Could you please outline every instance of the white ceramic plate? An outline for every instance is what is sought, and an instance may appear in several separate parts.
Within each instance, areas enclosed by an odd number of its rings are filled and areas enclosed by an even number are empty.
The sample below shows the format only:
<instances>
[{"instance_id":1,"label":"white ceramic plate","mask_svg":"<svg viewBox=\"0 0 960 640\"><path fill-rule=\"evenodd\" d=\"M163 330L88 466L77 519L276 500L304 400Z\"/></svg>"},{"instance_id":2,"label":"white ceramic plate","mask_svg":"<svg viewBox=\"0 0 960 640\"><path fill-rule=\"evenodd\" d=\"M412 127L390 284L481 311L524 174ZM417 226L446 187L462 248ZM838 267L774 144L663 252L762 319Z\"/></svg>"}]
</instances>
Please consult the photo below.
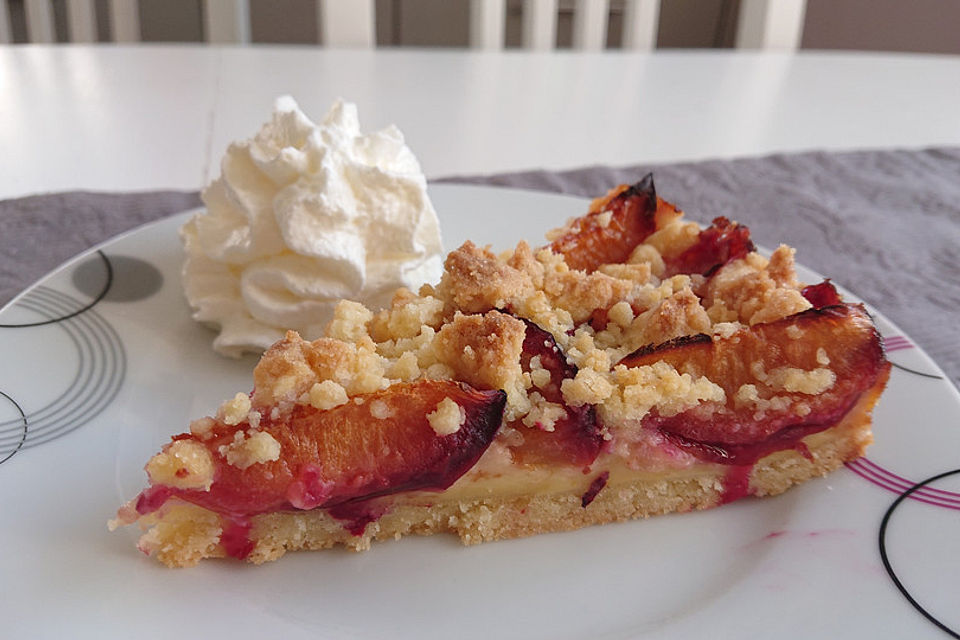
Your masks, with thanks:
<instances>
[{"instance_id":1,"label":"white ceramic plate","mask_svg":"<svg viewBox=\"0 0 960 640\"><path fill-rule=\"evenodd\" d=\"M208 561L191 570L169 570L135 552L136 531L107 532L105 523L119 505L144 487L143 463L173 434L185 430L189 419L212 412L224 398L250 387L253 358L236 361L217 356L210 348L212 333L192 322L180 290L178 229L186 213L139 229L71 261L0 311L0 458L1 552L0 634L6 637L198 637L371 638L677 638L946 637L898 589L881 559L879 537L884 514L890 513L884 541L890 568L910 595L944 626L959 630L960 477L953 475L925 486L889 509L913 483L956 468L960 441L960 397L933 362L882 316L876 316L896 367L875 415L876 442L868 459L768 500L747 499L713 510L464 548L452 537L411 538L377 545L364 555L339 551L293 554L260 568L232 561ZM519 237L538 243L544 231L585 210L583 200L539 193L477 187L439 185L431 188L449 248L468 238L503 249ZM86 306L105 289L107 261L114 275L105 296L84 313L56 320Z\"/></svg>"}]
</instances>

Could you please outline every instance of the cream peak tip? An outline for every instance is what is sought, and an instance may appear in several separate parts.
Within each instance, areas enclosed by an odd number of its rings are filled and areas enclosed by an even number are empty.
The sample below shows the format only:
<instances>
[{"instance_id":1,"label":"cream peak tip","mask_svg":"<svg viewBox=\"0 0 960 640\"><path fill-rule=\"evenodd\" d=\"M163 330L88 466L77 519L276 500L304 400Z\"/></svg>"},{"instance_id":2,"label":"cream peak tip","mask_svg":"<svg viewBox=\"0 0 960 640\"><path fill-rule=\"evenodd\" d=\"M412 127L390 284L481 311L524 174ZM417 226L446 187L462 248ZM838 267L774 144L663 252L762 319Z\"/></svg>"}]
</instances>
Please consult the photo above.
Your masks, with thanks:
<instances>
[{"instance_id":1,"label":"cream peak tip","mask_svg":"<svg viewBox=\"0 0 960 640\"><path fill-rule=\"evenodd\" d=\"M296 100L290 94L285 94L276 98L274 102L274 109L277 111L294 111L299 110L299 106Z\"/></svg>"}]
</instances>

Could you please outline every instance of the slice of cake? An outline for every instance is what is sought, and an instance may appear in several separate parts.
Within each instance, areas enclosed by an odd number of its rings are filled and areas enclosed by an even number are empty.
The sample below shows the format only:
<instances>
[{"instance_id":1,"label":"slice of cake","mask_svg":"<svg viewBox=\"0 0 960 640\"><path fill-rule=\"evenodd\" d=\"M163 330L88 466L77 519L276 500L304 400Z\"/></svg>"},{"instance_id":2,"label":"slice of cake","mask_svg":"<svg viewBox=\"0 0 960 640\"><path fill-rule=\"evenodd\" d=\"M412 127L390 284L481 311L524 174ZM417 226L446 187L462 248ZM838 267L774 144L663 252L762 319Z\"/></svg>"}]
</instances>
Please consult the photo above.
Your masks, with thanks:
<instances>
[{"instance_id":1,"label":"slice of cake","mask_svg":"<svg viewBox=\"0 0 960 640\"><path fill-rule=\"evenodd\" d=\"M781 245L768 259L755 251L746 228L720 217L704 230L656 195L650 175L636 185L620 187L592 203L588 213L549 235L550 245L535 251L524 242L500 257L468 242L448 255L442 280L415 293L399 289L388 308L375 314L356 302L341 301L323 337L309 343L292 331L265 353L253 373L253 391L225 402L213 417L199 418L146 464L150 486L120 510L112 525L138 523L145 529L139 547L169 566L189 566L206 557L230 556L258 563L276 559L289 550L326 548L337 544L363 551L375 539L452 531L469 544L716 506L747 496L772 496L860 456L871 441L870 414L890 374L879 336L863 306L843 302L829 281L808 287L796 280L792 249Z\"/></svg>"}]
</instances>

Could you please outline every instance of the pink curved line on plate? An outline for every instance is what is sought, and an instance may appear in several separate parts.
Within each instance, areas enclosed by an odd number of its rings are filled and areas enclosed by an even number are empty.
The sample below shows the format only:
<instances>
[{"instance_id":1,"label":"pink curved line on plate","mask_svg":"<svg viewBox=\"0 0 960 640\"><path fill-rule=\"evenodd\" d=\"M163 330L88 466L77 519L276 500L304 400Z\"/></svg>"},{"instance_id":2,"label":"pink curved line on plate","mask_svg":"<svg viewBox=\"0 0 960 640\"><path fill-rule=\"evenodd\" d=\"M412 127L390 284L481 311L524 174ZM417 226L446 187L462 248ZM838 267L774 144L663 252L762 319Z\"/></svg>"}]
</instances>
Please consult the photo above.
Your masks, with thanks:
<instances>
[{"instance_id":1,"label":"pink curved line on plate","mask_svg":"<svg viewBox=\"0 0 960 640\"><path fill-rule=\"evenodd\" d=\"M874 472L851 463L846 463L847 468L862 478L873 484L898 495L903 493L913 485L903 486L896 484L892 484L890 480L879 477ZM922 493L921 489L910 494L908 497L916 501L936 506L960 511L960 502L956 502Z\"/></svg>"},{"instance_id":2,"label":"pink curved line on plate","mask_svg":"<svg viewBox=\"0 0 960 640\"><path fill-rule=\"evenodd\" d=\"M867 458L863 457L856 461L857 462L869 466L879 475L884 475L891 479L891 482L906 485L905 489L916 484L912 481L888 470ZM925 486L919 490L928 493L938 494L951 499L960 499L960 493Z\"/></svg>"},{"instance_id":3,"label":"pink curved line on plate","mask_svg":"<svg viewBox=\"0 0 960 640\"><path fill-rule=\"evenodd\" d=\"M960 505L931 499L919 495L915 492L909 496L910 499L933 506L960 511ZM904 493L902 489L884 484L884 483L856 469L850 469L857 475L875 485L896 495Z\"/></svg>"},{"instance_id":4,"label":"pink curved line on plate","mask_svg":"<svg viewBox=\"0 0 960 640\"><path fill-rule=\"evenodd\" d=\"M908 481L901 482L894 480L890 477L869 468L855 464L848 464L849 467L859 475L877 485L899 493L908 490L914 485ZM932 494L924 487L913 493L931 500L946 504L956 505L960 508L960 501L948 496L940 496Z\"/></svg>"},{"instance_id":5,"label":"pink curved line on plate","mask_svg":"<svg viewBox=\"0 0 960 640\"><path fill-rule=\"evenodd\" d=\"M883 469L878 470L864 464L862 459L847 464L848 467L862 477L869 480L873 483L898 492L906 491L915 485L911 481L903 479L897 480L893 474L889 474ZM925 486L913 493L941 502L960 505L960 500L955 499L953 494L948 493L942 496L931 494Z\"/></svg>"},{"instance_id":6,"label":"pink curved line on plate","mask_svg":"<svg viewBox=\"0 0 960 640\"><path fill-rule=\"evenodd\" d=\"M855 473L872 484L892 493L899 495L905 492L909 487L907 489L886 483L886 482L859 469L850 469ZM960 511L960 503L933 497L925 494L912 493L909 497L915 500L939 507L943 507Z\"/></svg>"},{"instance_id":7,"label":"pink curved line on plate","mask_svg":"<svg viewBox=\"0 0 960 640\"><path fill-rule=\"evenodd\" d=\"M884 347L886 351L892 351L911 348L914 346L907 338L900 336L895 336L891 337L885 337L883 340Z\"/></svg>"}]
</instances>

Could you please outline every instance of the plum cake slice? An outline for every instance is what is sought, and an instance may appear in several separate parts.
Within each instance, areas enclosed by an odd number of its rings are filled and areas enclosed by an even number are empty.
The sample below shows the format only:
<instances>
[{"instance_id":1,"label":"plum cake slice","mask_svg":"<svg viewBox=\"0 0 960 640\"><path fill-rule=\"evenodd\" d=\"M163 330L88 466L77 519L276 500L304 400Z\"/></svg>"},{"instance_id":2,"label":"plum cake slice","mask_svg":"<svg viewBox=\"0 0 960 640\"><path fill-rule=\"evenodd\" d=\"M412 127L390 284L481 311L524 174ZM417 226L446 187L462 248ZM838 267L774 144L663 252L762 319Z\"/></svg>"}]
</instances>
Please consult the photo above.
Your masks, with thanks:
<instances>
[{"instance_id":1,"label":"plum cake slice","mask_svg":"<svg viewBox=\"0 0 960 640\"><path fill-rule=\"evenodd\" d=\"M651 176L634 185L618 187L592 203L587 214L548 234L548 246L535 250L523 242L501 256L468 242L448 255L442 281L419 291L397 290L390 307L375 314L356 302L342 301L322 338L308 342L292 331L265 353L253 372L253 391L225 402L213 416L197 419L146 464L150 486L121 509L110 527L137 522L145 530L138 547L170 566L190 566L207 557L234 557L261 564L292 550L342 546L363 551L374 540L413 534L454 533L469 544L716 506L747 496L769 496L828 472L861 455L871 440L871 412L890 375L878 332L863 306L844 302L829 281L808 286L797 281L791 248L782 245L767 258L756 252L746 227L720 217L704 229L657 196Z\"/></svg>"}]
</instances>

